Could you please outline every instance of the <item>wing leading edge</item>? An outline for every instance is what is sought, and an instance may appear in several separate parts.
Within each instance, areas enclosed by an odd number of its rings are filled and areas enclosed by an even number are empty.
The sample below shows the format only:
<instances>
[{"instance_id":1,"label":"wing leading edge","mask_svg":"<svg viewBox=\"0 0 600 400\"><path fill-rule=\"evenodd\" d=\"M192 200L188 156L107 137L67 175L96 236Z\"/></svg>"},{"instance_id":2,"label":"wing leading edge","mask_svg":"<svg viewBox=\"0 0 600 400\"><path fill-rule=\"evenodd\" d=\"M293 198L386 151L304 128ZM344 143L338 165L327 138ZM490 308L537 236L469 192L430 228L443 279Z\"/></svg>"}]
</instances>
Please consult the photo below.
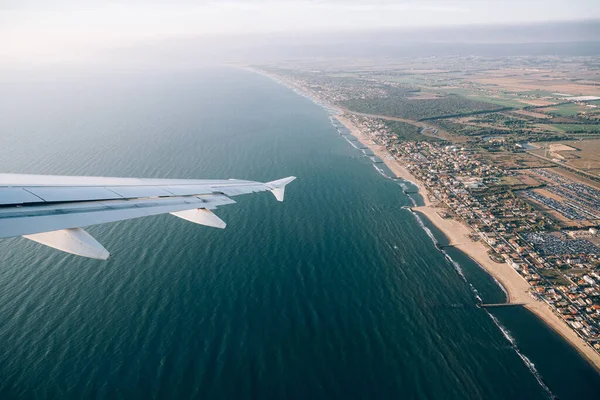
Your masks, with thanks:
<instances>
[{"instance_id":1,"label":"wing leading edge","mask_svg":"<svg viewBox=\"0 0 600 400\"><path fill-rule=\"evenodd\" d=\"M186 180L83 177L7 174L0 174L0 238L20 236L69 253L86 257L106 260L109 256L108 251L82 228L87 226L167 213L194 223L223 229L227 225L211 211L218 207L236 202L230 197L270 190L278 201L284 200L285 186L296 178L290 177L265 183L241 180Z\"/></svg>"}]
</instances>

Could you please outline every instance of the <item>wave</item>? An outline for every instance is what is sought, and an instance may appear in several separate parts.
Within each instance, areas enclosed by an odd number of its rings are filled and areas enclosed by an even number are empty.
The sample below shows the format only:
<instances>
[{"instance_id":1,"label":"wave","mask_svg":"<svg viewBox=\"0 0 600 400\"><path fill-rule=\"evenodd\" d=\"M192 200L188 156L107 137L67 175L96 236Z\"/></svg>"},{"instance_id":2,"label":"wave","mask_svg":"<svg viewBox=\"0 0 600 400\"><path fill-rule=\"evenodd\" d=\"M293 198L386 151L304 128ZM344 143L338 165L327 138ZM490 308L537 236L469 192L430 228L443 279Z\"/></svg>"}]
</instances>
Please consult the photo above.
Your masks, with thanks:
<instances>
[{"instance_id":1,"label":"wave","mask_svg":"<svg viewBox=\"0 0 600 400\"><path fill-rule=\"evenodd\" d=\"M404 183L402 179L403 178L392 178L402 189L403 192L408 198L410 200L413 207L417 207L418 205L413 197L408 193L407 193L410 188L407 187Z\"/></svg>"},{"instance_id":2,"label":"wave","mask_svg":"<svg viewBox=\"0 0 600 400\"><path fill-rule=\"evenodd\" d=\"M354 144L354 142L345 137L345 140L356 149L358 150L362 150Z\"/></svg>"},{"instance_id":3,"label":"wave","mask_svg":"<svg viewBox=\"0 0 600 400\"><path fill-rule=\"evenodd\" d=\"M329 119L331 124L344 139L353 147L358 150L360 150L365 157L369 157L372 162L373 167L375 168L380 175L387 179L390 179L398 182L403 192L411 202L413 206L417 206L415 199L406 192L410 189L404 183L405 181L419 188L418 184L407 179L393 177L387 174L378 164L382 162L376 160L375 156L368 147L359 147L356 143L363 145L360 141L349 139L352 138L357 138L350 133L350 130L346 135L341 134L339 127L344 125L335 117L335 113L332 113L330 109L324 107L329 113Z\"/></svg>"},{"instance_id":4,"label":"wave","mask_svg":"<svg viewBox=\"0 0 600 400\"><path fill-rule=\"evenodd\" d=\"M409 210L409 211L416 219L421 228L423 229L432 241L436 246L438 245L438 241L437 240L430 229L426 226L418 214L416 213L411 209L407 207L405 208Z\"/></svg>"},{"instance_id":5,"label":"wave","mask_svg":"<svg viewBox=\"0 0 600 400\"><path fill-rule=\"evenodd\" d=\"M467 283L475 298L479 303L483 302L477 290L467 279L460 265L445 251L439 247L439 243L436 239L431 231L423 222L419 215L407 207L402 207L408 209L415 217L422 229L425 231L432 241L461 277L463 281ZM341 134L340 128L344 129L345 127L335 116L337 112L309 95L287 85L283 83L285 86L289 87L297 93L323 108L328 112L330 122L344 139L356 149L362 151L365 156L368 156L367 152L369 148L360 148L356 146L352 140L349 140L348 136L352 136L350 133L346 135ZM410 200L413 206L417 206L416 202L412 196L406 192L410 189L403 182L407 182L419 189L419 184L406 178L393 178L386 174L384 170L377 165L377 163L372 163L373 167L385 178L397 181L403 192ZM501 289L504 293L507 300L509 300L509 294L502 284L494 277L490 275L494 281ZM424 126L423 131L431 128ZM475 262L481 268L485 270L479 263Z\"/></svg>"},{"instance_id":6,"label":"wave","mask_svg":"<svg viewBox=\"0 0 600 400\"><path fill-rule=\"evenodd\" d=\"M418 188L420 187L418 183L415 182L405 178L399 178L413 185Z\"/></svg>"},{"instance_id":7,"label":"wave","mask_svg":"<svg viewBox=\"0 0 600 400\"><path fill-rule=\"evenodd\" d=\"M482 303L483 301L479 294L478 290L468 281L460 264L453 259L444 249L440 248L440 244L435 237L432 232L424 223L420 216L411 209L407 208L415 217L417 221L420 226L427 234L433 243L444 256L446 259L455 270L462 279L467 284L474 296L478 303Z\"/></svg>"},{"instance_id":8,"label":"wave","mask_svg":"<svg viewBox=\"0 0 600 400\"><path fill-rule=\"evenodd\" d=\"M420 216L409 207L403 206L402 208L407 209L415 218L420 226L449 263L468 286L478 304L483 302L477 290L467 279L461 266L442 248L430 229L424 223ZM534 376L539 384L551 399L557 398L543 381L533 362L529 358L522 354L509 330L501 324L499 320L486 309L485 311L499 329L510 345ZM317 105L325 109L329 115L330 122L341 136L356 149L362 151L365 156L367 156L366 149L357 147L347 136L351 136L350 132L344 136L339 129L345 127L335 116L338 112L317 100L309 95L298 90L283 82L277 81L300 95L310 100ZM408 182L418 188L420 187L417 183L404 178L393 178L388 175L376 163L372 163L373 167L385 178L395 180L399 185L415 207L417 205L415 201L407 192L408 188L404 182ZM509 298L508 293L504 287L492 276L497 285L500 287L505 294L507 301ZM484 269L479 263L475 263L481 268ZM423 130L430 129L425 126Z\"/></svg>"},{"instance_id":9,"label":"wave","mask_svg":"<svg viewBox=\"0 0 600 400\"><path fill-rule=\"evenodd\" d=\"M373 163L373 167L384 177L388 179L391 179L391 177L386 174L384 170L377 166L377 164Z\"/></svg>"},{"instance_id":10,"label":"wave","mask_svg":"<svg viewBox=\"0 0 600 400\"><path fill-rule=\"evenodd\" d=\"M516 343L516 341L507 328L502 325L498 319L487 310L485 310L488 315L500 330L505 338L509 341L510 344L513 349L522 360L530 371L534 376L539 384L544 390L551 399L557 399L557 397L553 394L549 388L544 382L541 376L537 370L534 363L526 356L521 352Z\"/></svg>"},{"instance_id":11,"label":"wave","mask_svg":"<svg viewBox=\"0 0 600 400\"><path fill-rule=\"evenodd\" d=\"M471 259L475 264L489 275L500 289L501 289L505 296L505 302L509 302L510 301L510 297L508 292L504 286L491 274L482 266L476 261L475 260L471 258Z\"/></svg>"},{"instance_id":12,"label":"wave","mask_svg":"<svg viewBox=\"0 0 600 400\"><path fill-rule=\"evenodd\" d=\"M543 381L541 376L535 367L534 363L521 352L516 343L516 341L508 329L501 324L499 320L486 309L484 309L488 315L500 330L505 338L508 340L513 349L522 360L541 386L551 399L555 399L557 398ZM408 207L403 207L409 210L410 213L414 215L418 223L439 250L454 268L459 275L469 287L478 303L482 303L483 301L477 290L467 279L459 263L457 262L443 249L439 247L439 243L429 228L425 225L420 216ZM507 291L496 279L492 277L505 294L508 301L509 297ZM476 263L480 268L484 268L477 263Z\"/></svg>"}]
</instances>

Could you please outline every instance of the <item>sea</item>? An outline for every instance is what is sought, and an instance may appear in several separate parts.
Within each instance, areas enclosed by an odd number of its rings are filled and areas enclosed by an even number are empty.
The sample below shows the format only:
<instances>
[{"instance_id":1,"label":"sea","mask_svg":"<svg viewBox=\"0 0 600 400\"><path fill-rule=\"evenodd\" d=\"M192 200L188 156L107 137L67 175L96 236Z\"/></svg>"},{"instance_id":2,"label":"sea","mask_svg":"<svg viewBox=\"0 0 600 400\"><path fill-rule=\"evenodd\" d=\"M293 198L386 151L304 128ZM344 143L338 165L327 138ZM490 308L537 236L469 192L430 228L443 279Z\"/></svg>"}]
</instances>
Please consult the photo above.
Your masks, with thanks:
<instances>
[{"instance_id":1,"label":"sea","mask_svg":"<svg viewBox=\"0 0 600 400\"><path fill-rule=\"evenodd\" d=\"M458 249L436 247L448 240L424 217L406 208L421 199L410 197L410 183L392 179L382 165L337 131L326 109L265 76L232 67L136 67L3 70L0 78L0 166L1 172L163 178L233 178L266 181L293 175L299 178L287 187L285 203L277 203L270 193L235 197L236 203L215 211L229 226L221 231L165 215L90 227L88 231L113 254L106 262L71 256L20 238L0 240L0 399L600 399L600 375L568 344L527 310L516 307L487 310L477 307L478 302L505 302L505 291L482 269Z\"/></svg>"}]
</instances>

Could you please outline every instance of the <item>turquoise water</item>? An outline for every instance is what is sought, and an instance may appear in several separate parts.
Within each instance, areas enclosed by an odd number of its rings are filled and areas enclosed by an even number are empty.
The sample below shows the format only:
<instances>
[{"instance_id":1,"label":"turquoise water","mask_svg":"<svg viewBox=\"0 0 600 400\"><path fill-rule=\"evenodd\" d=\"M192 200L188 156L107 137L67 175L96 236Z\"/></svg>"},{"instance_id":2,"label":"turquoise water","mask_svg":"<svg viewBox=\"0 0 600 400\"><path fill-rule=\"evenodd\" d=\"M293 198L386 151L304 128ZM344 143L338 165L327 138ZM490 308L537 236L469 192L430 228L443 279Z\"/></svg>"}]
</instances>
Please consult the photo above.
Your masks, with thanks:
<instances>
[{"instance_id":1,"label":"turquoise water","mask_svg":"<svg viewBox=\"0 0 600 400\"><path fill-rule=\"evenodd\" d=\"M107 263L78 258L17 238L0 241L0 398L197 398L210 399L253 398L418 398L423 399L592 398L599 393L600 379L568 346L555 346L557 338L550 331L518 332L513 345L486 311L476 307L475 288L483 299L503 297L501 289L463 254L449 254L460 264L464 279L404 206L412 204L396 182L384 178L361 153L339 136L320 107L266 78L243 71L222 68L193 70L139 70L94 72L62 71L4 73L1 79L0 170L5 172L187 178L229 178L271 180L290 175L299 177L286 191L286 202L277 204L269 193L236 198L237 204L216 211L229 225L224 231L195 225L167 215L88 228L113 255ZM521 359L519 342L529 343L533 335L543 350L545 341L561 360L531 350L538 375ZM538 321L530 315L503 314L497 317L505 327ZM560 370L581 371L561 377ZM568 389L576 382L577 397Z\"/></svg>"}]
</instances>

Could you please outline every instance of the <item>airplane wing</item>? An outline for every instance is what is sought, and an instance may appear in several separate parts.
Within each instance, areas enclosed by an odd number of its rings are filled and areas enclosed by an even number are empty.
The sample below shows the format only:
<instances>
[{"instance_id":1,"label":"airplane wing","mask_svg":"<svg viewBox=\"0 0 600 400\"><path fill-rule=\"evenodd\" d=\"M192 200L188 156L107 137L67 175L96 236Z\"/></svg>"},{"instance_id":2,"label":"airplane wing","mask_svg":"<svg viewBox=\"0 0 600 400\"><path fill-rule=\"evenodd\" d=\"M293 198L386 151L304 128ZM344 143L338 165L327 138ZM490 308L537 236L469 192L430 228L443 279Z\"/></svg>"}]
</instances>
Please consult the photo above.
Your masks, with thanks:
<instances>
[{"instance_id":1,"label":"airplane wing","mask_svg":"<svg viewBox=\"0 0 600 400\"><path fill-rule=\"evenodd\" d=\"M69 253L91 258L106 260L110 255L108 251L82 228L92 225L168 213L191 222L218 228L225 228L226 224L211 211L220 206L236 202L230 198L239 195L267 191L272 192L278 201L283 201L285 186L296 178L290 177L266 183L241 180L200 180L152 179L4 174L0 174L0 238L20 236Z\"/></svg>"}]
</instances>

